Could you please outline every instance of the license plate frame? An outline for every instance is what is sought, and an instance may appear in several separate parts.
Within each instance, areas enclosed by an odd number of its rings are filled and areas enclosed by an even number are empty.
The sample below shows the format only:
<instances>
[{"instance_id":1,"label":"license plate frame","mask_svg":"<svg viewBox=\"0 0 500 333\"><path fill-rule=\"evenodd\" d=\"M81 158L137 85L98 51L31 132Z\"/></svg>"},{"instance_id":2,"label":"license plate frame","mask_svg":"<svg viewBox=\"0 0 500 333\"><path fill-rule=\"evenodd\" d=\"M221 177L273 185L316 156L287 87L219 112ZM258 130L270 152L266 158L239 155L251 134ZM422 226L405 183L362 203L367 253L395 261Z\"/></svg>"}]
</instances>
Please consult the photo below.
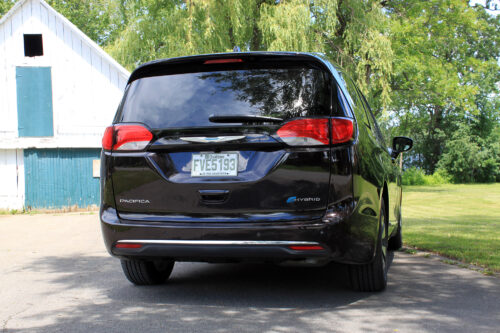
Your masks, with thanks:
<instances>
[{"instance_id":1,"label":"license plate frame","mask_svg":"<svg viewBox=\"0 0 500 333\"><path fill-rule=\"evenodd\" d=\"M232 152L227 152L223 153L193 153L191 160L191 177L233 177L238 175L238 160L239 154ZM226 161L228 161L226 165Z\"/></svg>"}]
</instances>

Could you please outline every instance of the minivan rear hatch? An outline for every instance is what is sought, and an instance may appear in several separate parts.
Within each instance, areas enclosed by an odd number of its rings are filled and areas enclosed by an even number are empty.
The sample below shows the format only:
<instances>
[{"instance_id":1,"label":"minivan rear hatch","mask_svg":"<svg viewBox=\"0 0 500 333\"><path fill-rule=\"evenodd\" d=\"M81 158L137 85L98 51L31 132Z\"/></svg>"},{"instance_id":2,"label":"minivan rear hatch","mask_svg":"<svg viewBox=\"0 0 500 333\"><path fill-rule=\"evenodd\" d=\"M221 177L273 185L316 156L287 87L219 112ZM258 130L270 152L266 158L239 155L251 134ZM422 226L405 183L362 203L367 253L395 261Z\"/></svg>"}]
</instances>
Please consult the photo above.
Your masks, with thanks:
<instances>
[{"instance_id":1,"label":"minivan rear hatch","mask_svg":"<svg viewBox=\"0 0 500 333\"><path fill-rule=\"evenodd\" d=\"M334 117L343 115L333 100L336 95L336 86L328 69L315 57L310 56L255 54L241 54L201 56L155 62L138 68L132 75L113 125L112 180L117 211L122 219L147 221L196 222L262 222L315 220L323 216L328 201L330 174L330 140L343 136L349 139L352 134L352 121Z\"/></svg>"}]
</instances>

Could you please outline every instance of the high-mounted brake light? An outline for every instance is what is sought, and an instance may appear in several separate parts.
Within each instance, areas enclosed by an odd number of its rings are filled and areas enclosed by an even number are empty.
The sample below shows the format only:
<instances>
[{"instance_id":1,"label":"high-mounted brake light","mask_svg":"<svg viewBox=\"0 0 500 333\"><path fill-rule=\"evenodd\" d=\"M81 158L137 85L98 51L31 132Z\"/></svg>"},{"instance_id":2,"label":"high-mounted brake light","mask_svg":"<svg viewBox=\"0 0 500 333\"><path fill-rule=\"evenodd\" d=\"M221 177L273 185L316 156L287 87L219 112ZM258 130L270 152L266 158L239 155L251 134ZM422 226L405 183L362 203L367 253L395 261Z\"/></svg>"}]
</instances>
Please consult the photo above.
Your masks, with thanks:
<instances>
[{"instance_id":1,"label":"high-mounted brake light","mask_svg":"<svg viewBox=\"0 0 500 333\"><path fill-rule=\"evenodd\" d=\"M202 64L214 64L231 63L238 63L243 62L243 60L238 58L230 58L226 59L217 59L207 60Z\"/></svg>"},{"instance_id":2,"label":"high-mounted brake light","mask_svg":"<svg viewBox=\"0 0 500 333\"><path fill-rule=\"evenodd\" d=\"M117 125L106 128L102 141L102 146L104 150L142 150L147 146L153 137L153 134L146 128L140 125Z\"/></svg>"},{"instance_id":3,"label":"high-mounted brake light","mask_svg":"<svg viewBox=\"0 0 500 333\"><path fill-rule=\"evenodd\" d=\"M344 118L306 118L302 119L297 119L286 123L277 131L277 135L286 143L293 146L300 145L328 145L330 142L330 131L331 133L331 142L335 144L349 141L352 137L353 131L353 124L352 120ZM329 128L329 121L331 121L331 132Z\"/></svg>"}]
</instances>

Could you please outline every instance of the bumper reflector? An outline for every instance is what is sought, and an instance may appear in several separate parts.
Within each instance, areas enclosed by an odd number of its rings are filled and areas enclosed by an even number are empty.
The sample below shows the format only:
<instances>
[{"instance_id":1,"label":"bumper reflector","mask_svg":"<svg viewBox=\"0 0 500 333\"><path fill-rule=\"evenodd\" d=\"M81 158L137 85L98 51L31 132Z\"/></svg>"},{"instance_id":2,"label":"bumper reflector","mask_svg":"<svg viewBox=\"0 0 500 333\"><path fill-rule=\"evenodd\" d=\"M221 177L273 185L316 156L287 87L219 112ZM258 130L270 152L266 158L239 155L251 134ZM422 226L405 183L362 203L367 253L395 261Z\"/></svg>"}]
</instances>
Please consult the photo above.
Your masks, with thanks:
<instances>
[{"instance_id":1,"label":"bumper reflector","mask_svg":"<svg viewBox=\"0 0 500 333\"><path fill-rule=\"evenodd\" d=\"M301 246L298 245L294 246L289 246L290 249L298 251L302 251L317 250L323 250L325 249L321 246L317 245L303 245Z\"/></svg>"},{"instance_id":2,"label":"bumper reflector","mask_svg":"<svg viewBox=\"0 0 500 333\"><path fill-rule=\"evenodd\" d=\"M123 248L134 249L141 248L142 246L142 244L132 243L119 243L115 245L115 248Z\"/></svg>"}]
</instances>

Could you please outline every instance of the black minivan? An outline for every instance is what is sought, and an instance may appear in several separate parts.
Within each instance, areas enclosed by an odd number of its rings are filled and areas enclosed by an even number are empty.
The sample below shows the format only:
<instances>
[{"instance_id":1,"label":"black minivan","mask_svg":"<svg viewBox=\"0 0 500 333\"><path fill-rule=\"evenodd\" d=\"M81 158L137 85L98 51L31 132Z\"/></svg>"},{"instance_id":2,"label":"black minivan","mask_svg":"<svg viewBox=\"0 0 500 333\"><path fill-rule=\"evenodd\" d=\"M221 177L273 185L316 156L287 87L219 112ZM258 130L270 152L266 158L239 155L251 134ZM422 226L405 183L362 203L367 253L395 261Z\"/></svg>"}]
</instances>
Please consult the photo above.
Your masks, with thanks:
<instances>
[{"instance_id":1,"label":"black minivan","mask_svg":"<svg viewBox=\"0 0 500 333\"><path fill-rule=\"evenodd\" d=\"M320 55L303 53L249 52L192 56L154 61L138 67L130 76L124 96L111 126L105 130L101 160L101 198L100 217L105 244L110 254L120 258L125 275L133 284L144 285L163 283L168 279L175 261L239 262L246 261L326 264L332 261L348 264L352 287L364 291L384 290L387 282L387 251L401 248L401 175L396 159L399 153L411 149L412 139L396 137L388 148L366 100L347 75Z\"/></svg>"}]
</instances>

